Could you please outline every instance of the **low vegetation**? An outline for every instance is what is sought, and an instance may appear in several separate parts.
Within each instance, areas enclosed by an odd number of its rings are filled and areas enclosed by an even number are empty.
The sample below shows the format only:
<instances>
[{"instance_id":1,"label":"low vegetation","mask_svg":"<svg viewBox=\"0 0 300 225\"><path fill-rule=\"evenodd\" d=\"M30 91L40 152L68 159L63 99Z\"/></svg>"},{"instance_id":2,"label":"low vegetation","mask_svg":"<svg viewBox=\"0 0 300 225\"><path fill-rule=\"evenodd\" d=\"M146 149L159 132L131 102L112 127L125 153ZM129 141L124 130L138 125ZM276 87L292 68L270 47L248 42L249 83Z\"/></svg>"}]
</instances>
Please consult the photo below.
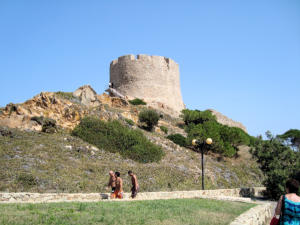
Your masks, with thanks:
<instances>
[{"instance_id":1,"label":"low vegetation","mask_svg":"<svg viewBox=\"0 0 300 225\"><path fill-rule=\"evenodd\" d=\"M71 100L75 99L75 97L74 97L72 92L67 92L57 91L59 92L55 92L55 95L59 97L64 99Z\"/></svg>"},{"instance_id":2,"label":"low vegetation","mask_svg":"<svg viewBox=\"0 0 300 225\"><path fill-rule=\"evenodd\" d=\"M178 144L178 145L183 147L187 146L187 141L185 137L183 135L179 134L171 134L173 135L168 135L167 138L172 141L176 144Z\"/></svg>"},{"instance_id":3,"label":"low vegetation","mask_svg":"<svg viewBox=\"0 0 300 225\"><path fill-rule=\"evenodd\" d=\"M136 98L132 100L129 100L129 103L133 105L146 105L146 101L145 103L142 99Z\"/></svg>"},{"instance_id":4,"label":"low vegetation","mask_svg":"<svg viewBox=\"0 0 300 225\"><path fill-rule=\"evenodd\" d=\"M0 205L0 224L21 225L25 224L38 225L63 224L101 224L105 225L109 224L113 225L142 224L165 224L184 225L188 224L215 225L223 225L228 224L237 216L256 205L253 204L234 202L227 202L214 200L198 199L175 199L173 200L160 200L146 201L124 202L108 202L86 203L59 203L37 204L4 204Z\"/></svg>"},{"instance_id":5,"label":"low vegetation","mask_svg":"<svg viewBox=\"0 0 300 225\"><path fill-rule=\"evenodd\" d=\"M131 181L126 175L129 169L134 171L138 177L141 191L162 191L195 190L201 188L201 181L200 158L198 153L179 146L154 133L143 131L144 135L153 142L160 145L166 154L159 163L143 163L125 158L118 152L113 153L102 148L97 148L76 136L72 136L63 130L52 134L25 130L11 129L0 127L0 192L66 192L70 193L85 192L106 192L105 188L108 183L108 170L120 171L123 179L125 192L130 191ZM205 185L207 189L261 186L263 176L256 162L252 159L247 150L241 150L239 159L226 159L219 161L215 155L206 155L206 170Z\"/></svg>"},{"instance_id":6,"label":"low vegetation","mask_svg":"<svg viewBox=\"0 0 300 225\"><path fill-rule=\"evenodd\" d=\"M37 118L36 116L31 118L32 121L36 121L38 124L42 125L42 132L50 133L54 133L58 131L57 130L56 121L54 119L48 118L42 116L38 117Z\"/></svg>"},{"instance_id":7,"label":"low vegetation","mask_svg":"<svg viewBox=\"0 0 300 225\"><path fill-rule=\"evenodd\" d=\"M168 128L164 126L160 126L160 130L166 134L168 134Z\"/></svg>"},{"instance_id":8,"label":"low vegetation","mask_svg":"<svg viewBox=\"0 0 300 225\"><path fill-rule=\"evenodd\" d=\"M135 124L133 120L125 118L125 121L128 125L133 126L135 125L133 124Z\"/></svg>"},{"instance_id":9,"label":"low vegetation","mask_svg":"<svg viewBox=\"0 0 300 225\"><path fill-rule=\"evenodd\" d=\"M140 122L145 124L144 128L149 131L152 131L154 127L155 126L157 125L160 118L159 114L154 110L150 109L146 109L146 110L141 111L138 116Z\"/></svg>"},{"instance_id":10,"label":"low vegetation","mask_svg":"<svg viewBox=\"0 0 300 225\"><path fill-rule=\"evenodd\" d=\"M72 135L79 137L85 141L98 147L110 152L115 153L120 153L123 157L132 159L143 163L156 162L160 161L164 154L163 150L158 146L152 143L145 137L141 131L131 129L123 125L118 121L112 121L106 122L96 118L88 117L83 119L77 127L72 131Z\"/></svg>"}]
</instances>

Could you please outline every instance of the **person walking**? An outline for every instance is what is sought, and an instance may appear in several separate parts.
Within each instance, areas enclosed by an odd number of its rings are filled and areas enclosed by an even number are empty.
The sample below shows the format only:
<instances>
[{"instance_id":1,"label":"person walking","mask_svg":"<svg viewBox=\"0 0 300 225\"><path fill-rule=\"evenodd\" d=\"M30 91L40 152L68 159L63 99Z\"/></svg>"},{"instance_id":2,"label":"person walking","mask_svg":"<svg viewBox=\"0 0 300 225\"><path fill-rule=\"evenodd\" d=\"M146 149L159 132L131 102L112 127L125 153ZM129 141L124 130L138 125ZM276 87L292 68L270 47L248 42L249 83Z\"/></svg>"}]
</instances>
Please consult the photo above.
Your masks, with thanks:
<instances>
[{"instance_id":1,"label":"person walking","mask_svg":"<svg viewBox=\"0 0 300 225\"><path fill-rule=\"evenodd\" d=\"M115 197L121 199L123 198L123 181L121 177L120 176L120 172L115 172L116 180L116 186L114 194Z\"/></svg>"},{"instance_id":2,"label":"person walking","mask_svg":"<svg viewBox=\"0 0 300 225\"><path fill-rule=\"evenodd\" d=\"M129 177L130 175L131 177L132 184L131 193L132 191L131 197L134 198L135 198L139 190L139 186L136 175L130 170L128 172Z\"/></svg>"},{"instance_id":3,"label":"person walking","mask_svg":"<svg viewBox=\"0 0 300 225\"><path fill-rule=\"evenodd\" d=\"M110 176L107 189L111 188L111 195L110 197L111 199L116 197L114 194L116 187L116 178L117 180L115 173L113 171L109 171L109 176Z\"/></svg>"},{"instance_id":4,"label":"person walking","mask_svg":"<svg viewBox=\"0 0 300 225\"><path fill-rule=\"evenodd\" d=\"M274 217L273 220L278 220L279 220L279 224L282 225L300 225L300 198L297 194L299 190L299 182L294 179L290 179L286 182L286 186L285 184L287 194L281 196L277 204L277 206L275 210L275 215L276 219Z\"/></svg>"}]
</instances>

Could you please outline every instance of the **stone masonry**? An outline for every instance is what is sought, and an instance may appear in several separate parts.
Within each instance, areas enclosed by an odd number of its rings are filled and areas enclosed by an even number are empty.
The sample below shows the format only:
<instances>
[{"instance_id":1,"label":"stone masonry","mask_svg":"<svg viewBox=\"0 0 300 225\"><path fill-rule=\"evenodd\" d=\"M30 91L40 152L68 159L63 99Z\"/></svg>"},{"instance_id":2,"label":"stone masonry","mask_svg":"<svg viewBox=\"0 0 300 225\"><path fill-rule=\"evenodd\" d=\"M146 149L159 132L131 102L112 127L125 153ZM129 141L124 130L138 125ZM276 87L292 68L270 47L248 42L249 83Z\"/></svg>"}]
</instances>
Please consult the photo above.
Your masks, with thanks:
<instances>
[{"instance_id":1,"label":"stone masonry","mask_svg":"<svg viewBox=\"0 0 300 225\"><path fill-rule=\"evenodd\" d=\"M185 108L182 98L180 87L180 83L179 68L178 64L171 59L160 56L137 55L137 58L133 55L120 56L118 59L112 61L110 65L110 81L113 85L113 88L123 95L128 97L129 99L138 98L142 99L147 102L152 107L158 106L163 109L172 109L175 114L179 115L180 111Z\"/></svg>"},{"instance_id":2,"label":"stone masonry","mask_svg":"<svg viewBox=\"0 0 300 225\"><path fill-rule=\"evenodd\" d=\"M249 202L252 200L248 197L259 196L260 194L266 188L260 187L255 187L253 188L244 188L228 189L206 190L183 191L163 192L140 192L137 197L137 200L144 200L165 199L188 198L204 198L225 200L244 201ZM109 199L109 193L35 193L21 192L17 193L9 192L0 192L0 203L25 203L54 202L72 202L76 201L83 202L89 202L100 201L105 199ZM130 193L124 193L124 198L122 201L130 199Z\"/></svg>"}]
</instances>

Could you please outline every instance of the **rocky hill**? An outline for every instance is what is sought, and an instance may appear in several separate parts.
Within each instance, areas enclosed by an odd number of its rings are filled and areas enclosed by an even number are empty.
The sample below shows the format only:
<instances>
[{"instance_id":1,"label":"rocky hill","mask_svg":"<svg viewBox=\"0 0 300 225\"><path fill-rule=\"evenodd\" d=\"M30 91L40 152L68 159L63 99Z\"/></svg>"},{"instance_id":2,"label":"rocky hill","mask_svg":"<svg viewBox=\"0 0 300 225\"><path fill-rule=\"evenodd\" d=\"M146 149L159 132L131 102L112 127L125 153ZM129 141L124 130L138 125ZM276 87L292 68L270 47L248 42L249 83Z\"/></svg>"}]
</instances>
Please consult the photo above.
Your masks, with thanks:
<instances>
[{"instance_id":1,"label":"rocky hill","mask_svg":"<svg viewBox=\"0 0 300 225\"><path fill-rule=\"evenodd\" d=\"M107 182L107 171L112 170L119 170L123 175L130 169L136 172L139 178L142 191L173 190L186 190L199 189L201 185L201 167L199 154L189 149L178 146L166 138L166 134L160 130L160 126L168 127L168 134L179 133L185 135L184 130L180 128L181 120L160 112L162 116L154 132L141 131L146 135L148 139L162 147L165 153L164 158L158 163L150 163L144 164L123 158L117 153L111 153L98 148L70 135L70 131L79 123L80 119L88 115L92 115L104 120L117 120L124 121L129 119L138 124L138 113L147 106L135 106L120 98L112 97L106 94L99 95L89 86L83 86L73 93L59 92L54 93L48 92L43 92L22 104L9 104L4 108L0 108L0 191L30 191L47 192L51 191L68 192L88 192L103 191ZM233 159L225 158L211 154L206 156L206 188L220 188L250 186L260 186L263 176L258 166L249 153L247 147L241 147L239 158ZM41 116L55 120L59 128L56 132L51 134L42 132L42 125L36 118ZM125 179L125 190L129 189L129 179ZM132 129L141 129L135 125Z\"/></svg>"}]
</instances>

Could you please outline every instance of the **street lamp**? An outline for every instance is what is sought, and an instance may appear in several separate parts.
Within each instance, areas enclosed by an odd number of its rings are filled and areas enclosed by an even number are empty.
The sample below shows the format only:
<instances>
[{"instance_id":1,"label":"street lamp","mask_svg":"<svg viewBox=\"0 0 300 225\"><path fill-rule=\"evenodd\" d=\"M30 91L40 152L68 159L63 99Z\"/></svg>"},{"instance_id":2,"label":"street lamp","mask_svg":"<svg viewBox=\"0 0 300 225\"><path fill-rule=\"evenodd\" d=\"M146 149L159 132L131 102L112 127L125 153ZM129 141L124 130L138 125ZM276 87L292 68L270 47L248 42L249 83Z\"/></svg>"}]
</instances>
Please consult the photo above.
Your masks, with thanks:
<instances>
[{"instance_id":1,"label":"street lamp","mask_svg":"<svg viewBox=\"0 0 300 225\"><path fill-rule=\"evenodd\" d=\"M200 149L201 153L201 157L202 173L202 188L204 191L204 153L205 145L211 145L213 141L212 140L211 138L208 138L204 141L200 141L196 139L193 139L192 141L192 145L195 146L195 147Z\"/></svg>"}]
</instances>

